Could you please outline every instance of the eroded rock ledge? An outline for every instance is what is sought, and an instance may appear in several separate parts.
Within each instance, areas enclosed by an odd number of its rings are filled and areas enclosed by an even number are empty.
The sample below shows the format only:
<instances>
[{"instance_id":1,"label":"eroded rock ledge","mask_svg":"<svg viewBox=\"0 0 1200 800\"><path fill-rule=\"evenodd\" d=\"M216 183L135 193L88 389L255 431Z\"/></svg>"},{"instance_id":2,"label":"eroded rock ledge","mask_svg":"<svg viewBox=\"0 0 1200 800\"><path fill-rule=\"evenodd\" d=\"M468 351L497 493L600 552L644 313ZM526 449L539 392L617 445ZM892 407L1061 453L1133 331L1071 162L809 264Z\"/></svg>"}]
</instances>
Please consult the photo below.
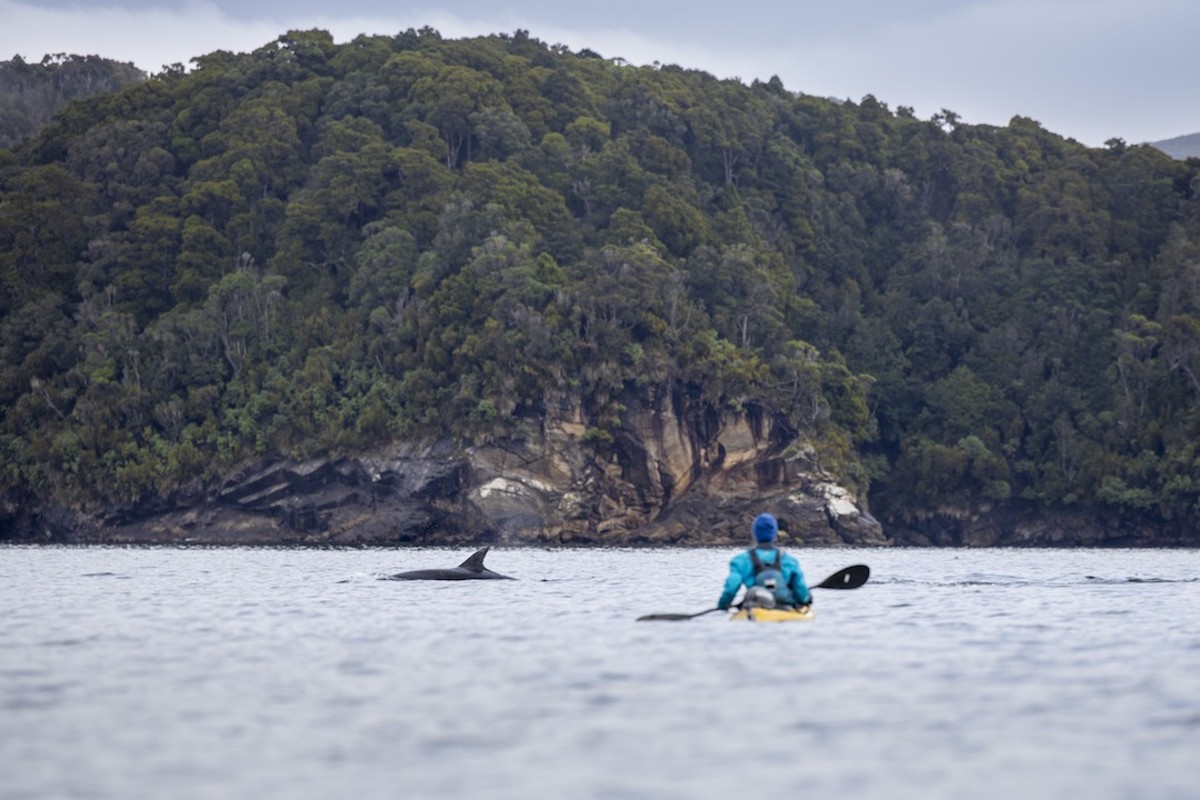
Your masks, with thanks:
<instances>
[{"instance_id":1,"label":"eroded rock ledge","mask_svg":"<svg viewBox=\"0 0 1200 800\"><path fill-rule=\"evenodd\" d=\"M472 446L393 444L368 454L306 462L267 459L232 474L216 490L182 490L129 507L88 514L46 505L18 512L6 525L18 538L60 542L357 545L486 543L564 545L724 545L745 543L751 518L765 510L779 517L786 543L816 545L886 545L881 527L852 495L821 470L786 421L751 407L745 414L719 413L676 396L650 396L631 405L612 445L602 455L584 441L585 426L577 403L565 402L526 423L530 433L521 438Z\"/></svg>"}]
</instances>

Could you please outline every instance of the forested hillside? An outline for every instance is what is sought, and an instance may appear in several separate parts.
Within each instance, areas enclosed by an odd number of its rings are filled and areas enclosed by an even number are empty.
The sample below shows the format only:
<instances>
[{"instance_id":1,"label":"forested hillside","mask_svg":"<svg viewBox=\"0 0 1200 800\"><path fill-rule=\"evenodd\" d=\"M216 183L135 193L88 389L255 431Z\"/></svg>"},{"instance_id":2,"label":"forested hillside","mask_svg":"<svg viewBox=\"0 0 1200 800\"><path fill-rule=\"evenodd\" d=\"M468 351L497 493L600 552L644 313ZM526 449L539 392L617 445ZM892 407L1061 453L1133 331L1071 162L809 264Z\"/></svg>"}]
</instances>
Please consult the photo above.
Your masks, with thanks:
<instances>
[{"instance_id":1,"label":"forested hillside","mask_svg":"<svg viewBox=\"0 0 1200 800\"><path fill-rule=\"evenodd\" d=\"M216 478L252 456L346 453L392 439L518 437L531 414L566 393L583 398L588 440L603 455L631 394L661 385L735 411L753 404L786 416L840 480L864 492L885 525L994 508L1065 511L1193 528L1200 516L1200 162L1176 162L1150 146L1089 149L1018 117L1005 127L969 125L947 110L926 121L867 97L855 104L807 96L774 80L749 86L675 66L641 67L541 43L525 34L450 41L427 29L336 44L324 31L292 32L251 54L216 53L115 93L73 103L36 137L0 156L1 486L11 498L49 497L76 504L126 502Z\"/></svg>"},{"instance_id":2,"label":"forested hillside","mask_svg":"<svg viewBox=\"0 0 1200 800\"><path fill-rule=\"evenodd\" d=\"M129 84L145 80L147 76L131 64L112 61L95 56L57 55L44 57L39 64L26 63L20 56L0 63L0 147L12 147L47 124L56 112L73 100L114 91Z\"/></svg>"}]
</instances>

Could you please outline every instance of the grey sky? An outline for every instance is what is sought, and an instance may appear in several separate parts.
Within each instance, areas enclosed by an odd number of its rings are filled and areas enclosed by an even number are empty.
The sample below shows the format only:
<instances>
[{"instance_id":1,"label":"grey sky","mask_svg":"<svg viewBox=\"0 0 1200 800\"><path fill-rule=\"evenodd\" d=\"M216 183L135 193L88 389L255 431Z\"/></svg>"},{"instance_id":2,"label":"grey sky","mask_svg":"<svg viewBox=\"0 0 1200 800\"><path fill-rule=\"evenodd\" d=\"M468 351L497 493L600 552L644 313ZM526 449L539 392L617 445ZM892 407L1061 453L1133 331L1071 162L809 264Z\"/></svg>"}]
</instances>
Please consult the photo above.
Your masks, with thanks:
<instances>
[{"instance_id":1,"label":"grey sky","mask_svg":"<svg viewBox=\"0 0 1200 800\"><path fill-rule=\"evenodd\" d=\"M527 29L535 38L641 64L672 63L746 81L778 75L791 91L858 100L870 93L891 107L912 106L924 119L946 107L970 123L1006 124L1013 115L1032 117L1048 129L1095 147L1114 136L1132 143L1158 140L1200 131L1200 97L1195 59L1200 40L1200 3L1195 0L816 0L662 3L633 0L578 4L555 0L471 0L444 4L379 0L0 0L0 60L17 55L36 62L46 53L96 54L134 63L150 72L216 49L251 51L290 29L321 27L343 42L360 33L388 33L429 24L448 38Z\"/></svg>"}]
</instances>

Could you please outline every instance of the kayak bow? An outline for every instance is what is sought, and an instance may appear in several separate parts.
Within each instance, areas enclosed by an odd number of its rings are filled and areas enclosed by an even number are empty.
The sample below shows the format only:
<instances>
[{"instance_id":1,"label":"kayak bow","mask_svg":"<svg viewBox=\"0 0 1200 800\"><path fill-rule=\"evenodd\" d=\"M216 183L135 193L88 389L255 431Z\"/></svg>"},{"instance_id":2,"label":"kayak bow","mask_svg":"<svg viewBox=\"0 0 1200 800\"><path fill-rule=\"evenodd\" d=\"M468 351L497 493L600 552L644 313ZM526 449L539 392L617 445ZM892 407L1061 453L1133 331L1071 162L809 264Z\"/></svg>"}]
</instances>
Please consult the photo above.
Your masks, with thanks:
<instances>
[{"instance_id":1,"label":"kayak bow","mask_svg":"<svg viewBox=\"0 0 1200 800\"><path fill-rule=\"evenodd\" d=\"M739 610L734 614L730 616L730 620L744 620L754 622L781 622L804 621L812 620L815 615L811 608L806 606L799 609L787 608L769 608L755 607Z\"/></svg>"}]
</instances>

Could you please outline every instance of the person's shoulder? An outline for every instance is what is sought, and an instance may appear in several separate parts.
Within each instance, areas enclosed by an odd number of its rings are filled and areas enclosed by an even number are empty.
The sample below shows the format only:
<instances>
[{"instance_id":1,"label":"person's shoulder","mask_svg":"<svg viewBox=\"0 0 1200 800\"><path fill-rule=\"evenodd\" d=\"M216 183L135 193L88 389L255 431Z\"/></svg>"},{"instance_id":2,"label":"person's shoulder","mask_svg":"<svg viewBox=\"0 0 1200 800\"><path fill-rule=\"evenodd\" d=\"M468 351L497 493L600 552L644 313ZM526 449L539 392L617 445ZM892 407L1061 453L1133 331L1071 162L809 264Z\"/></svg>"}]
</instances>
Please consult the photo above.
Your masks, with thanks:
<instances>
[{"instance_id":1,"label":"person's shoulder","mask_svg":"<svg viewBox=\"0 0 1200 800\"><path fill-rule=\"evenodd\" d=\"M784 563L793 565L799 568L799 559L794 556L790 552L784 551L782 558Z\"/></svg>"},{"instance_id":2,"label":"person's shoulder","mask_svg":"<svg viewBox=\"0 0 1200 800\"><path fill-rule=\"evenodd\" d=\"M743 549L730 558L730 564L737 564L750 563L750 558L749 551Z\"/></svg>"}]
</instances>

